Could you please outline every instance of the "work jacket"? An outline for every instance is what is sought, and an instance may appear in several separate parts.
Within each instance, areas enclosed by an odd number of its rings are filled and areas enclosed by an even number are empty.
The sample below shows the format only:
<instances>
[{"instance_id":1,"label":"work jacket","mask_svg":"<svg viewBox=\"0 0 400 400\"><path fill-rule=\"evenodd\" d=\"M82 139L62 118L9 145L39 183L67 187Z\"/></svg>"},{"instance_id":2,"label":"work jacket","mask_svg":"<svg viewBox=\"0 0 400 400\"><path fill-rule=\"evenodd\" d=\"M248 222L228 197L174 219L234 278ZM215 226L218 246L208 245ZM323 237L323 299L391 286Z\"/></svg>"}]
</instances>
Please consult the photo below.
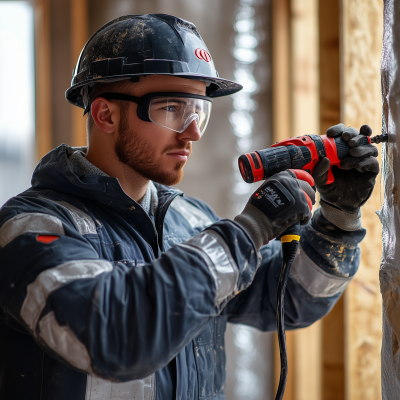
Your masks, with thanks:
<instances>
[{"instance_id":1,"label":"work jacket","mask_svg":"<svg viewBox=\"0 0 400 400\"><path fill-rule=\"evenodd\" d=\"M66 400L225 399L225 358L224 335L227 322L247 324L265 331L275 331L276 290L282 262L280 241L272 241L258 253L246 232L232 220L220 220L205 202L184 196L179 190L157 184L158 206L154 213L147 214L140 205L125 194L116 178L89 174L75 175L68 158L74 150L63 144L45 156L34 170L31 188L8 201L0 210L0 400ZM358 268L360 254L358 243L365 234L365 230L349 233L335 229L319 213L312 223L303 228L300 248L292 267L285 302L285 320L287 329L304 328L328 313Z\"/></svg>"}]
</instances>

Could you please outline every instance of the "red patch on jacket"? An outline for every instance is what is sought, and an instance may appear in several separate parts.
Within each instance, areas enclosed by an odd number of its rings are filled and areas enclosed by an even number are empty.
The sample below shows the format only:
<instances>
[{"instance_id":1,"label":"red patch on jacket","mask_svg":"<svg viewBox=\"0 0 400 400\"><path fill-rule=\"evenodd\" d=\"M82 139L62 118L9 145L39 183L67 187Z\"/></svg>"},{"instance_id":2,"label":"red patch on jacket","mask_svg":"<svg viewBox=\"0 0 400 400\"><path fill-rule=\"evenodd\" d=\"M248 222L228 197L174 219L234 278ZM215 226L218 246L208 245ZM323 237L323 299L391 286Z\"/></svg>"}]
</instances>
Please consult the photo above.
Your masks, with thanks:
<instances>
[{"instance_id":1,"label":"red patch on jacket","mask_svg":"<svg viewBox=\"0 0 400 400\"><path fill-rule=\"evenodd\" d=\"M53 242L58 239L59 239L59 236L49 235L38 235L37 237L37 241L43 243L48 244Z\"/></svg>"}]
</instances>

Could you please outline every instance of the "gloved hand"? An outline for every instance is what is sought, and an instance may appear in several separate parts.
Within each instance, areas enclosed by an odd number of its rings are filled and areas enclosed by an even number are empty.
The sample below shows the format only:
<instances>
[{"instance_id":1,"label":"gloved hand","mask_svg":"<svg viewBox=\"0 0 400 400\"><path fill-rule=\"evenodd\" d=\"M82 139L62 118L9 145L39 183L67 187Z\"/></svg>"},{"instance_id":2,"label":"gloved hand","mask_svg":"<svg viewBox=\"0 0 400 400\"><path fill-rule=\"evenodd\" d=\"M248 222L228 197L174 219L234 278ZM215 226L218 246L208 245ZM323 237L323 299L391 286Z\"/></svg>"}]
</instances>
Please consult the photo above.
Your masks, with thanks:
<instances>
[{"instance_id":1,"label":"gloved hand","mask_svg":"<svg viewBox=\"0 0 400 400\"><path fill-rule=\"evenodd\" d=\"M368 200L372 193L379 170L379 164L377 160L378 152L376 146L369 144L356 147L358 143L367 136L371 136L372 130L368 125L364 125L360 128L360 132L351 127L346 128L344 124L339 124L330 128L326 131L327 136L334 137L341 136L350 146L349 156L342 160L340 164L340 168L336 167L331 168L334 177L334 181L331 185L326 185L328 171L330 164L329 158L325 158L320 161L314 169L313 175L317 189L321 196L321 213L326 219L341 229L348 231L353 231L361 228L361 215L360 208Z\"/></svg>"},{"instance_id":2,"label":"gloved hand","mask_svg":"<svg viewBox=\"0 0 400 400\"><path fill-rule=\"evenodd\" d=\"M264 182L250 198L242 213L233 219L243 227L252 239L257 249L274 238L279 236L290 226L299 221L303 225L307 224L310 220L312 206L315 202L315 196L314 181L311 175L304 171L292 169L276 174Z\"/></svg>"}]
</instances>

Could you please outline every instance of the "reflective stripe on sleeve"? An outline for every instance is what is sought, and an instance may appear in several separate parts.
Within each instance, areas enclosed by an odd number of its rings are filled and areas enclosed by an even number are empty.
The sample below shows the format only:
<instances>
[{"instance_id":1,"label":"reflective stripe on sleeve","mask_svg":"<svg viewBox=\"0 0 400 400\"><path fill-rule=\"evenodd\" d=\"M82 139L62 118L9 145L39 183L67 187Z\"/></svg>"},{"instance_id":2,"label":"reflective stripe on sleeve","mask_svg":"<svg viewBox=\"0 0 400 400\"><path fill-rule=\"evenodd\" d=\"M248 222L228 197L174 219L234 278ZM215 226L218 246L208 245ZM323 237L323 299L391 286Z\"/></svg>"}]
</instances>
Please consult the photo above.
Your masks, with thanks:
<instances>
[{"instance_id":1,"label":"reflective stripe on sleeve","mask_svg":"<svg viewBox=\"0 0 400 400\"><path fill-rule=\"evenodd\" d=\"M48 347L72 365L72 366L88 373L92 373L90 356L85 346L75 335L68 326L60 326L55 317L54 312L50 312L43 317L39 322L40 338L45 342Z\"/></svg>"},{"instance_id":2,"label":"reflective stripe on sleeve","mask_svg":"<svg viewBox=\"0 0 400 400\"><path fill-rule=\"evenodd\" d=\"M130 400L134 399L137 400L154 400L156 395L155 386L155 373L146 378L122 383L115 383L88 375L87 380L85 400Z\"/></svg>"},{"instance_id":3,"label":"reflective stripe on sleeve","mask_svg":"<svg viewBox=\"0 0 400 400\"><path fill-rule=\"evenodd\" d=\"M48 234L59 235L66 235L61 220L54 216L41 213L23 213L15 216L6 222L0 229L0 247L4 247L19 236L28 233Z\"/></svg>"},{"instance_id":4,"label":"reflective stripe on sleeve","mask_svg":"<svg viewBox=\"0 0 400 400\"><path fill-rule=\"evenodd\" d=\"M293 262L290 274L304 289L307 292L312 296L318 298L325 298L334 296L342 292L350 282L351 278L341 277L334 276L325 272L314 263L304 251L301 245L299 245L298 252Z\"/></svg>"},{"instance_id":5,"label":"reflective stripe on sleeve","mask_svg":"<svg viewBox=\"0 0 400 400\"><path fill-rule=\"evenodd\" d=\"M193 229L199 228L204 229L212 224L212 222L208 216L202 211L185 200L181 196L177 196L171 204L171 208L180 213L186 220Z\"/></svg>"},{"instance_id":6,"label":"reflective stripe on sleeve","mask_svg":"<svg viewBox=\"0 0 400 400\"><path fill-rule=\"evenodd\" d=\"M89 354L85 346L75 335L68 326L60 326L56 319L53 311L45 315L39 320L41 314L47 303L47 300L50 294L65 284L80 279L93 278L101 274L112 270L112 266L109 262L101 260L80 260L65 263L57 267L43 271L27 288L27 294L21 309L21 316L30 328L35 336L39 336L44 341L48 347L61 356L73 366L88 373L92 373L90 358Z\"/></svg>"},{"instance_id":7,"label":"reflective stripe on sleeve","mask_svg":"<svg viewBox=\"0 0 400 400\"><path fill-rule=\"evenodd\" d=\"M51 293L67 283L80 279L93 278L101 274L112 270L112 265L108 261L100 260L79 260L65 263L58 266L44 271L38 275L35 281L28 285L27 290L27 294L21 309L21 316L34 333L41 314L47 303L47 299Z\"/></svg>"},{"instance_id":8,"label":"reflective stripe on sleeve","mask_svg":"<svg viewBox=\"0 0 400 400\"><path fill-rule=\"evenodd\" d=\"M239 270L231 254L229 249L224 240L219 234L211 230L208 230L195 236L191 239L179 245L180 246L194 251L202 257L207 265L214 279L216 290L215 304L218 306L229 296L236 292L237 288L237 283L239 275Z\"/></svg>"},{"instance_id":9,"label":"reflective stripe on sleeve","mask_svg":"<svg viewBox=\"0 0 400 400\"><path fill-rule=\"evenodd\" d=\"M56 201L43 197L40 198L50 201L59 205L66 209L73 219L77 227L78 231L81 235L92 234L96 234L97 236L97 231L96 226L93 219L87 214L78 208L64 201Z\"/></svg>"}]
</instances>

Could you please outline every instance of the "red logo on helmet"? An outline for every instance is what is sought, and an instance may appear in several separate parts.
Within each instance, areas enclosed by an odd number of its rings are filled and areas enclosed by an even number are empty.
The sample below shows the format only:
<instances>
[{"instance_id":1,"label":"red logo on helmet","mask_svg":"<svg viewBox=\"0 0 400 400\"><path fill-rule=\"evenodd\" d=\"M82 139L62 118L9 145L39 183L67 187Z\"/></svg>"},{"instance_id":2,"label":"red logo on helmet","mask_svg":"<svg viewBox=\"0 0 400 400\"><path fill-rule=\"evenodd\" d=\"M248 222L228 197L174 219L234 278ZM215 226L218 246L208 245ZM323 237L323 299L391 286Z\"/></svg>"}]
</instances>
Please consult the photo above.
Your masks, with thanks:
<instances>
[{"instance_id":1,"label":"red logo on helmet","mask_svg":"<svg viewBox=\"0 0 400 400\"><path fill-rule=\"evenodd\" d=\"M209 62L211 61L211 57L209 53L206 50L198 48L195 52L196 56L201 60L203 60L207 62Z\"/></svg>"}]
</instances>

